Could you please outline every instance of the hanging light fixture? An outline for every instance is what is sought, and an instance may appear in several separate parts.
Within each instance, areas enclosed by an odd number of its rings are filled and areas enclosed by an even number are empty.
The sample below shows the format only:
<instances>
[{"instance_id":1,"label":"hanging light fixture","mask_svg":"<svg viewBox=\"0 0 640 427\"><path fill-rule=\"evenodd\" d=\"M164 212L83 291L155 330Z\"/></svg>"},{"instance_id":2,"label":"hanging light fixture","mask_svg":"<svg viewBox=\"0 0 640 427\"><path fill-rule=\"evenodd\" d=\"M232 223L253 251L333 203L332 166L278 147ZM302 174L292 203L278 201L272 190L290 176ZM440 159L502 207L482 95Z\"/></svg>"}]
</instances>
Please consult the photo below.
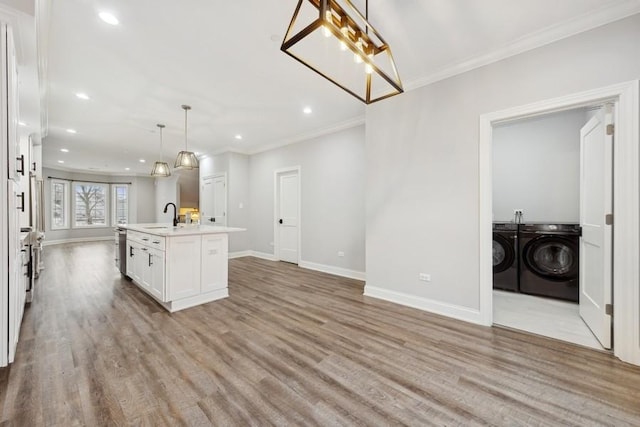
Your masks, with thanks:
<instances>
[{"instance_id":1,"label":"hanging light fixture","mask_svg":"<svg viewBox=\"0 0 640 427\"><path fill-rule=\"evenodd\" d=\"M165 125L161 124L157 124L160 134L160 161L156 161L153 166L151 173L151 176L156 177L167 177L171 175L171 171L169 167L168 163L163 161L163 146L162 131Z\"/></svg>"},{"instance_id":2,"label":"hanging light fixture","mask_svg":"<svg viewBox=\"0 0 640 427\"><path fill-rule=\"evenodd\" d=\"M368 0L365 0L366 9L364 17L350 0L299 0L281 47L282 51L365 103L369 104L402 93L403 89L390 48L384 40L368 21ZM349 52L353 55L353 60L348 60Z\"/></svg>"},{"instance_id":3,"label":"hanging light fixture","mask_svg":"<svg viewBox=\"0 0 640 427\"><path fill-rule=\"evenodd\" d=\"M194 152L188 151L187 136L187 115L191 107L187 105L182 105L181 107L185 112L185 151L180 151L177 156L174 166L175 168L186 169L191 169L199 167L199 163L197 158Z\"/></svg>"}]
</instances>

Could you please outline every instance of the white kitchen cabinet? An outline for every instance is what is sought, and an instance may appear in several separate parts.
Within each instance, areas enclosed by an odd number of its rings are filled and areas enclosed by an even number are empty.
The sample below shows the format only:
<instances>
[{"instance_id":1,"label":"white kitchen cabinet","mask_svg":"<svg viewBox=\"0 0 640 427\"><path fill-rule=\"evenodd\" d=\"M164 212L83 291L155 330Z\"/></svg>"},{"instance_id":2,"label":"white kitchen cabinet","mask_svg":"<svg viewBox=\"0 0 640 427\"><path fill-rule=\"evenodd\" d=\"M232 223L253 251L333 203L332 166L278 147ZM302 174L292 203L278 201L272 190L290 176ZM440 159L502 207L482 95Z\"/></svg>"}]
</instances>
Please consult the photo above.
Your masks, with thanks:
<instances>
[{"instance_id":1,"label":"white kitchen cabinet","mask_svg":"<svg viewBox=\"0 0 640 427\"><path fill-rule=\"evenodd\" d=\"M167 243L167 297L169 301L177 300L195 296L199 294L201 290L200 281L201 276L200 271L201 262L200 258L201 242L201 237L197 235L170 237Z\"/></svg>"},{"instance_id":2,"label":"white kitchen cabinet","mask_svg":"<svg viewBox=\"0 0 640 427\"><path fill-rule=\"evenodd\" d=\"M228 235L212 234L214 235L203 235L201 245L202 245L201 252L202 261L201 264L201 275L202 291L207 292L226 288L228 281L228 270L227 266L228 260Z\"/></svg>"},{"instance_id":3,"label":"white kitchen cabinet","mask_svg":"<svg viewBox=\"0 0 640 427\"><path fill-rule=\"evenodd\" d=\"M121 226L127 229L127 247L128 253L127 274L135 284L154 298L166 309L172 312L228 297L228 232L245 231L239 228L206 226L200 225L181 227L164 226L156 224L129 224Z\"/></svg>"},{"instance_id":4,"label":"white kitchen cabinet","mask_svg":"<svg viewBox=\"0 0 640 427\"><path fill-rule=\"evenodd\" d=\"M150 266L149 267L150 271L149 290L154 297L161 301L165 301L165 252L158 249L150 248L148 254Z\"/></svg>"}]
</instances>

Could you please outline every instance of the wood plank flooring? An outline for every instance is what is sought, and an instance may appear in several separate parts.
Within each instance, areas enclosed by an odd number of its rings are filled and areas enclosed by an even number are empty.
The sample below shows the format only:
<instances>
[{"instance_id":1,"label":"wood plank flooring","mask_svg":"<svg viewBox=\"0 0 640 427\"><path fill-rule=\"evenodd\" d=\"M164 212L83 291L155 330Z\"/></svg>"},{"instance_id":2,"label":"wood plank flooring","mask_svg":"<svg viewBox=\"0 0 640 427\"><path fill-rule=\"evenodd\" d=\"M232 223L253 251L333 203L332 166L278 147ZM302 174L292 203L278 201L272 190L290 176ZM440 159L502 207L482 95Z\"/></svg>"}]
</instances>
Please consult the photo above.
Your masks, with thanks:
<instances>
[{"instance_id":1,"label":"wood plank flooring","mask_svg":"<svg viewBox=\"0 0 640 427\"><path fill-rule=\"evenodd\" d=\"M625 364L606 353L506 329L476 326L362 296L363 283L298 268L293 265L248 258L230 260L230 298L170 315L131 283L121 278L113 264L113 246L108 242L48 246L44 253L45 266L34 301L26 312L15 364L0 370L0 425L32 426L47 425L186 425L190 426L303 425L419 425L464 426L487 425L522 426L594 425L640 426L640 368Z\"/></svg>"}]
</instances>

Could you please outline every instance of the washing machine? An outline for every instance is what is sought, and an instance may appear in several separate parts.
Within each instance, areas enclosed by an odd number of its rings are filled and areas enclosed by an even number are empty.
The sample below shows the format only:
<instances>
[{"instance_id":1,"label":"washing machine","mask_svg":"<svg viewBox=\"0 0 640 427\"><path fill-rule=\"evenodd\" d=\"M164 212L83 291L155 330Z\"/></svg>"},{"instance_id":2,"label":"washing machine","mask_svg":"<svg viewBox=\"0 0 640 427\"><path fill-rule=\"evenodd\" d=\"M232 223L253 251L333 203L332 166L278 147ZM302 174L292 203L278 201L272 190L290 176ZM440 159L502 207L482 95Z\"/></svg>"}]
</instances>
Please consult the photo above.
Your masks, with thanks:
<instances>
[{"instance_id":1,"label":"washing machine","mask_svg":"<svg viewBox=\"0 0 640 427\"><path fill-rule=\"evenodd\" d=\"M518 292L519 287L518 264L518 224L512 223L493 223L493 288L498 289Z\"/></svg>"},{"instance_id":2,"label":"washing machine","mask_svg":"<svg viewBox=\"0 0 640 427\"><path fill-rule=\"evenodd\" d=\"M564 224L532 223L519 225L519 250L520 262L519 289L523 293L578 302L579 298L579 248L581 229L578 224Z\"/></svg>"}]
</instances>

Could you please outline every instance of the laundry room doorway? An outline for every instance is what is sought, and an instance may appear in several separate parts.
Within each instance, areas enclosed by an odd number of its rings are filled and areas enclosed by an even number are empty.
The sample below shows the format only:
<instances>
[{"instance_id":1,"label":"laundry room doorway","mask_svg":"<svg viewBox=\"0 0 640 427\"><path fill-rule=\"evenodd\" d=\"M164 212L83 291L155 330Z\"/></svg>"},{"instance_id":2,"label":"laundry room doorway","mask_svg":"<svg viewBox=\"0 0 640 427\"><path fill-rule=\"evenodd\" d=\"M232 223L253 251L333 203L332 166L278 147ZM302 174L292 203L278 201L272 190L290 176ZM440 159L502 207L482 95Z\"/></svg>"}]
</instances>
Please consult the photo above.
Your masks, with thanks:
<instances>
[{"instance_id":1,"label":"laundry room doorway","mask_svg":"<svg viewBox=\"0 0 640 427\"><path fill-rule=\"evenodd\" d=\"M636 284L640 277L637 259L640 255L640 208L638 138L639 84L634 81L622 84L487 114L480 116L480 313L484 324L515 328L600 349L613 348L615 355L625 361L640 365L640 293ZM501 242L508 241L506 224L517 224L512 249L518 254L509 274L517 279L516 285L504 286L508 270L503 270L499 288L494 290L494 267L504 252L493 243L494 233L502 233Z\"/></svg>"},{"instance_id":2,"label":"laundry room doorway","mask_svg":"<svg viewBox=\"0 0 640 427\"><path fill-rule=\"evenodd\" d=\"M493 128L493 225L493 245L494 324L563 340L598 349L609 348L600 342L582 318L580 307L580 284L587 275L600 275L597 267L611 264L595 258L605 256L599 251L606 250L611 258L610 246L590 245L582 253L581 229L584 205L588 206L594 234L599 230L595 215L605 209L602 205L603 188L611 184L611 167L604 167L602 160L606 157L611 163L611 156L596 155L596 150L604 150L597 137L604 121L603 106L594 105L502 122ZM586 254L590 256L591 268L585 274L580 256ZM584 138L582 130L588 121L590 127ZM514 253L514 257L501 259L503 253ZM504 261L510 262L510 271L504 271ZM589 196L587 205L582 196L583 191ZM586 280L593 287L598 280ZM597 292L599 302L603 292ZM598 329L602 330L600 322L596 322ZM610 202L606 208L610 214Z\"/></svg>"}]
</instances>

